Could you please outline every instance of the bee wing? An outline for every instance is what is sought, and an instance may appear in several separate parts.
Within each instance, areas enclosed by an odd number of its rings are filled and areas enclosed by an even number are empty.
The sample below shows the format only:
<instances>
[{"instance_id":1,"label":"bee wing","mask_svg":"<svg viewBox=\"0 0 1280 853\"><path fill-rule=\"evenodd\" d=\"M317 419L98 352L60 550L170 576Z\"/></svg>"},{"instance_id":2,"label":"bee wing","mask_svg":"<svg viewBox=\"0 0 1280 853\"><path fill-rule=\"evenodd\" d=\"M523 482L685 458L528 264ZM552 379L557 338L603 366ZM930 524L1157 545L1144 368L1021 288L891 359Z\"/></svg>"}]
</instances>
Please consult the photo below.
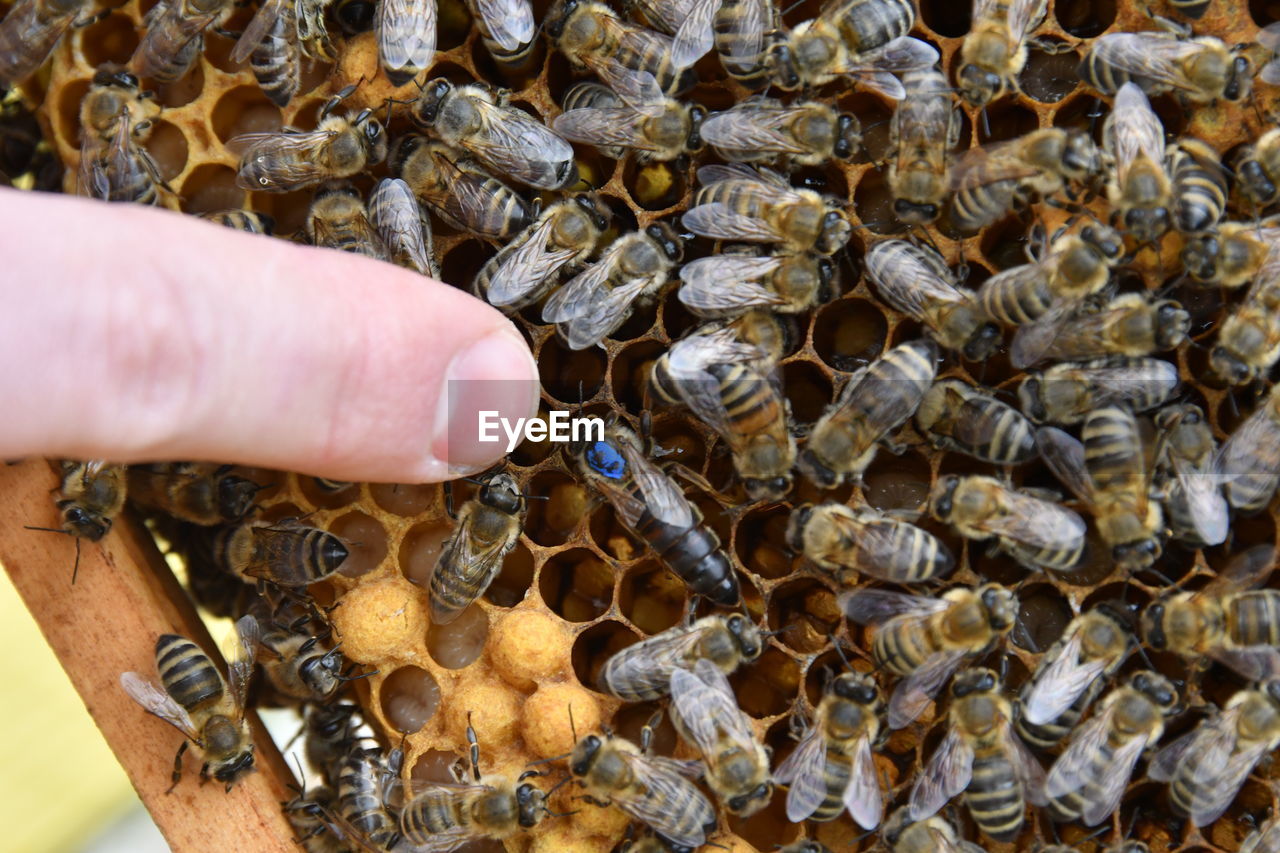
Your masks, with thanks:
<instances>
[{"instance_id":1,"label":"bee wing","mask_svg":"<svg viewBox=\"0 0 1280 853\"><path fill-rule=\"evenodd\" d=\"M843 793L842 801L851 816L863 829L872 830L878 826L883 815L883 799L878 780L878 774L873 760L870 739L864 735L858 740L853 753L850 779Z\"/></svg>"},{"instance_id":2,"label":"bee wing","mask_svg":"<svg viewBox=\"0 0 1280 853\"><path fill-rule=\"evenodd\" d=\"M600 677L612 684L652 684L659 682L669 686L669 674L674 669L683 666L703 636L696 630L677 630L666 631L643 642L642 648L629 647L611 657Z\"/></svg>"},{"instance_id":3,"label":"bee wing","mask_svg":"<svg viewBox=\"0 0 1280 853\"><path fill-rule=\"evenodd\" d=\"M1128 75L1184 91L1191 89L1185 76L1179 69L1183 61L1203 51L1205 47L1197 42L1184 40L1167 33L1144 32L1140 33L1112 33L1095 40L1093 52L1105 55L1107 63Z\"/></svg>"},{"instance_id":4,"label":"bee wing","mask_svg":"<svg viewBox=\"0 0 1280 853\"><path fill-rule=\"evenodd\" d=\"M1148 734L1135 734L1117 748L1110 749L1107 742L1112 728L1111 722L1116 705L1112 705L1107 711L1096 716L1078 729L1070 744L1054 763L1046 779L1045 792L1049 798L1058 798L1074 792L1083 800L1082 816L1086 824L1095 825L1116 810L1135 765L1149 741Z\"/></svg>"},{"instance_id":5,"label":"bee wing","mask_svg":"<svg viewBox=\"0 0 1280 853\"><path fill-rule=\"evenodd\" d=\"M1215 456L1214 467L1228 491L1229 498L1231 484L1241 478L1258 473L1257 460L1277 458L1280 454L1280 429L1272 419L1263 413L1255 413L1246 419L1223 443Z\"/></svg>"},{"instance_id":6,"label":"bee wing","mask_svg":"<svg viewBox=\"0 0 1280 853\"><path fill-rule=\"evenodd\" d=\"M1210 656L1252 681L1258 681L1280 677L1280 650L1270 646L1251 646L1231 649L1217 648L1209 650Z\"/></svg>"},{"instance_id":7,"label":"bee wing","mask_svg":"<svg viewBox=\"0 0 1280 853\"><path fill-rule=\"evenodd\" d=\"M612 146L653 150L653 146L642 132L640 126L646 115L626 107L610 107L606 108L584 108L571 110L553 118L552 128L559 134L567 139L601 147Z\"/></svg>"},{"instance_id":8,"label":"bee wing","mask_svg":"<svg viewBox=\"0 0 1280 853\"><path fill-rule=\"evenodd\" d=\"M1256 41L1259 45L1276 54L1280 54L1280 22L1274 22L1261 29L1255 36Z\"/></svg>"},{"instance_id":9,"label":"bee wing","mask_svg":"<svg viewBox=\"0 0 1280 853\"><path fill-rule=\"evenodd\" d=\"M247 62L251 55L282 15L292 15L294 7L293 0L264 0L234 46L230 56L231 62L239 64Z\"/></svg>"},{"instance_id":10,"label":"bee wing","mask_svg":"<svg viewBox=\"0 0 1280 853\"><path fill-rule=\"evenodd\" d=\"M786 800L787 818L795 824L805 820L817 810L826 797L826 786L824 780L824 770L826 759L826 749L824 739L816 729L810 729L798 746L777 769L773 775L777 782L790 785Z\"/></svg>"},{"instance_id":11,"label":"bee wing","mask_svg":"<svg viewBox=\"0 0 1280 853\"><path fill-rule=\"evenodd\" d=\"M1042 0L1012 0L1007 15L1008 32L1015 38L1020 39L1024 38L1043 21L1047 11L1047 4Z\"/></svg>"},{"instance_id":12,"label":"bee wing","mask_svg":"<svg viewBox=\"0 0 1280 853\"><path fill-rule=\"evenodd\" d=\"M1044 315L1019 327L1013 337L1010 347L1010 363L1019 370L1030 367L1043 359L1058 337L1076 318L1077 304L1070 300L1055 301Z\"/></svg>"},{"instance_id":13,"label":"bee wing","mask_svg":"<svg viewBox=\"0 0 1280 853\"><path fill-rule=\"evenodd\" d=\"M101 146L97 143L86 140L82 143L77 176L77 194L85 197L106 200L110 197L110 182Z\"/></svg>"},{"instance_id":14,"label":"bee wing","mask_svg":"<svg viewBox=\"0 0 1280 853\"><path fill-rule=\"evenodd\" d=\"M375 28L380 64L385 69L398 70L411 69L422 70L430 67L436 50L437 20L437 0L377 0L375 15Z\"/></svg>"},{"instance_id":15,"label":"bee wing","mask_svg":"<svg viewBox=\"0 0 1280 853\"><path fill-rule=\"evenodd\" d=\"M1044 461L1061 483L1083 502L1092 503L1092 486L1084 461L1084 448L1082 443L1064 431L1055 427L1040 427L1036 433L1036 444Z\"/></svg>"},{"instance_id":16,"label":"bee wing","mask_svg":"<svg viewBox=\"0 0 1280 853\"><path fill-rule=\"evenodd\" d=\"M1175 455L1172 461L1177 480L1186 498L1196 534L1209 546L1225 543L1229 530L1229 506L1221 490L1218 477L1211 471L1202 471L1187 459Z\"/></svg>"},{"instance_id":17,"label":"bee wing","mask_svg":"<svg viewBox=\"0 0 1280 853\"><path fill-rule=\"evenodd\" d=\"M882 589L865 589L843 595L842 604L848 618L860 624L880 624L896 618L920 619L948 608L950 603L942 599L926 596L917 596Z\"/></svg>"},{"instance_id":18,"label":"bee wing","mask_svg":"<svg viewBox=\"0 0 1280 853\"><path fill-rule=\"evenodd\" d=\"M404 253L417 271L425 275L430 275L434 262L425 237L424 223L420 205L405 181L398 178L383 178L370 197L368 208L370 221L393 255Z\"/></svg>"},{"instance_id":19,"label":"bee wing","mask_svg":"<svg viewBox=\"0 0 1280 853\"><path fill-rule=\"evenodd\" d=\"M326 177L316 156L317 150L336 135L334 131L317 130L297 133L255 133L240 135L228 141L227 148L233 152L242 151L237 184L240 188L260 190L269 186L287 186L319 180ZM248 166L256 163L262 167L261 183L254 183L246 177L245 171Z\"/></svg>"},{"instance_id":20,"label":"bee wing","mask_svg":"<svg viewBox=\"0 0 1280 853\"><path fill-rule=\"evenodd\" d=\"M679 667L671 673L670 694L673 706L695 746L706 755L716 749L720 731L724 731L737 741L752 741L754 735L739 709L732 690L722 671L712 662L704 658L695 663L693 672Z\"/></svg>"},{"instance_id":21,"label":"bee wing","mask_svg":"<svg viewBox=\"0 0 1280 853\"><path fill-rule=\"evenodd\" d=\"M1055 761L1046 777L1045 794L1052 799L1078 791L1095 777L1091 770L1093 756L1102 754L1106 744L1110 720L1114 710L1114 705L1105 712L1094 716L1076 730L1068 747Z\"/></svg>"},{"instance_id":22,"label":"bee wing","mask_svg":"<svg viewBox=\"0 0 1280 853\"><path fill-rule=\"evenodd\" d=\"M1060 717L1105 669L1107 664L1105 659L1078 660L1082 642L1082 633L1076 629L1067 641L1059 654L1036 680L1022 703L1021 711L1023 718L1033 725L1043 725Z\"/></svg>"},{"instance_id":23,"label":"bee wing","mask_svg":"<svg viewBox=\"0 0 1280 853\"><path fill-rule=\"evenodd\" d=\"M1267 751L1268 741L1264 738L1255 739L1246 744L1240 742L1238 735L1239 706L1223 713L1207 731L1197 744L1198 760L1191 787L1191 819L1199 827L1217 819L1234 799L1249 773Z\"/></svg>"},{"instance_id":24,"label":"bee wing","mask_svg":"<svg viewBox=\"0 0 1280 853\"><path fill-rule=\"evenodd\" d=\"M969 742L955 726L950 726L946 736L936 749L912 789L909 802L910 817L913 822L925 820L935 814L952 798L966 789L971 781L974 752Z\"/></svg>"},{"instance_id":25,"label":"bee wing","mask_svg":"<svg viewBox=\"0 0 1280 853\"><path fill-rule=\"evenodd\" d=\"M1145 404L1149 405L1148 392L1154 382L1167 387L1170 396L1180 382L1176 366L1168 362L1152 358L1137 358L1117 365L1105 364L1098 367L1081 368L1080 373L1088 382L1103 386L1106 402L1128 404L1137 412L1139 406Z\"/></svg>"},{"instance_id":26,"label":"bee wing","mask_svg":"<svg viewBox=\"0 0 1280 853\"><path fill-rule=\"evenodd\" d=\"M1039 762L1022 741L1006 720L1003 725L1003 737L1009 759L1022 786L1025 798L1031 805L1042 806L1048 802L1045 796L1046 780L1045 773Z\"/></svg>"},{"instance_id":27,"label":"bee wing","mask_svg":"<svg viewBox=\"0 0 1280 853\"><path fill-rule=\"evenodd\" d=\"M703 140L709 144L720 148L755 151L766 151L796 154L804 153L805 149L796 143L796 137L788 131L788 124L796 112L789 108L749 104L709 116L702 124L700 134Z\"/></svg>"},{"instance_id":28,"label":"bee wing","mask_svg":"<svg viewBox=\"0 0 1280 853\"><path fill-rule=\"evenodd\" d=\"M700 184L706 186L730 180L745 181L757 184L763 189L770 192L778 191L793 199L797 194L785 178L772 170L764 167L755 168L739 163L713 164L700 167L696 173Z\"/></svg>"},{"instance_id":29,"label":"bee wing","mask_svg":"<svg viewBox=\"0 0 1280 853\"><path fill-rule=\"evenodd\" d=\"M733 329L725 327L708 334L692 335L674 344L668 354L668 369L685 404L700 418L717 431L726 432L729 428L729 418L719 391L719 381L708 371L713 365L752 361L765 356L759 348L738 340Z\"/></svg>"},{"instance_id":30,"label":"bee wing","mask_svg":"<svg viewBox=\"0 0 1280 853\"><path fill-rule=\"evenodd\" d=\"M1168 782L1173 778L1179 767L1197 748L1197 743L1204 734L1205 727L1213 723L1218 717L1214 717L1203 721L1195 728L1162 747L1148 762L1147 774L1150 779L1160 782Z\"/></svg>"},{"instance_id":31,"label":"bee wing","mask_svg":"<svg viewBox=\"0 0 1280 853\"><path fill-rule=\"evenodd\" d=\"M754 307L779 304L784 301L772 288L760 283L774 272L782 262L782 258L741 255L715 255L686 263L680 270L681 285L677 296L692 312L701 316L712 316Z\"/></svg>"},{"instance_id":32,"label":"bee wing","mask_svg":"<svg viewBox=\"0 0 1280 853\"><path fill-rule=\"evenodd\" d=\"M989 532L1035 548L1048 549L1068 549L1077 546L1086 535L1087 527L1083 520L1074 512L1062 506L1037 499L1017 491L1006 490L1005 497L1008 507L1008 512L988 520L980 526Z\"/></svg>"},{"instance_id":33,"label":"bee wing","mask_svg":"<svg viewBox=\"0 0 1280 853\"><path fill-rule=\"evenodd\" d=\"M192 741L198 741L199 735L185 709L164 691L136 672L125 672L120 675L120 685L130 697L147 711L171 724Z\"/></svg>"},{"instance_id":34,"label":"bee wing","mask_svg":"<svg viewBox=\"0 0 1280 853\"><path fill-rule=\"evenodd\" d=\"M476 0L476 11L481 18L492 40L507 51L513 52L523 45L532 42L538 30L530 3L525 0Z\"/></svg>"},{"instance_id":35,"label":"bee wing","mask_svg":"<svg viewBox=\"0 0 1280 853\"><path fill-rule=\"evenodd\" d=\"M571 349L582 350L600 342L616 324L619 317L644 290L653 283L653 275L641 274L612 287L598 288L585 295L585 301L579 304L576 316L562 323L567 344Z\"/></svg>"},{"instance_id":36,"label":"bee wing","mask_svg":"<svg viewBox=\"0 0 1280 853\"><path fill-rule=\"evenodd\" d=\"M666 95L652 73L648 71L632 69L614 62L599 69L598 76L626 105L637 112L648 115L660 114L665 107Z\"/></svg>"},{"instance_id":37,"label":"bee wing","mask_svg":"<svg viewBox=\"0 0 1280 853\"><path fill-rule=\"evenodd\" d=\"M773 242L781 240L783 236L765 220L739 214L723 203L715 202L701 204L684 213L681 219L683 225L691 231L701 236L722 240L741 240L753 242Z\"/></svg>"},{"instance_id":38,"label":"bee wing","mask_svg":"<svg viewBox=\"0 0 1280 853\"><path fill-rule=\"evenodd\" d=\"M618 753L644 784L629 786L618 792L611 792L614 804L635 819L649 826L673 844L697 847L706 842L703 827L716 822L715 810L703 794L671 767L670 762L634 753ZM688 804L677 815L672 808L673 803Z\"/></svg>"},{"instance_id":39,"label":"bee wing","mask_svg":"<svg viewBox=\"0 0 1280 853\"><path fill-rule=\"evenodd\" d=\"M899 531L903 525L910 527L909 523L882 517L866 517L859 519L852 519L845 516L836 516L831 519L834 526L841 529L842 538L855 544L859 553L858 568L866 574L888 580L898 577L908 577L917 564L917 560L911 552L903 550ZM939 542L939 556L944 560L938 565L935 575L946 574L954 564L954 560L944 546Z\"/></svg>"},{"instance_id":40,"label":"bee wing","mask_svg":"<svg viewBox=\"0 0 1280 853\"><path fill-rule=\"evenodd\" d=\"M595 293L605 289L617 257L625 247L623 240L616 240L602 254L596 262L567 282L548 299L543 308L542 319L544 323L556 323L567 322L582 316L592 307Z\"/></svg>"},{"instance_id":41,"label":"bee wing","mask_svg":"<svg viewBox=\"0 0 1280 853\"><path fill-rule=\"evenodd\" d=\"M889 700L887 711L887 722L890 729L895 730L905 727L919 717L949 679L961 662L966 653L962 649L934 653L920 666L898 684Z\"/></svg>"},{"instance_id":42,"label":"bee wing","mask_svg":"<svg viewBox=\"0 0 1280 853\"><path fill-rule=\"evenodd\" d=\"M235 633L233 639L229 641L230 647L224 653L227 662L229 690L241 715L247 706L246 699L256 657L262 642L261 627L253 615L245 615L235 623Z\"/></svg>"},{"instance_id":43,"label":"bee wing","mask_svg":"<svg viewBox=\"0 0 1280 853\"><path fill-rule=\"evenodd\" d=\"M1164 163L1164 131L1159 119L1152 110L1148 98L1136 84L1127 81L1118 91L1107 125L1109 129L1108 138L1109 146L1115 159L1118 173L1123 177L1137 158L1144 156L1156 164Z\"/></svg>"},{"instance_id":44,"label":"bee wing","mask_svg":"<svg viewBox=\"0 0 1280 853\"><path fill-rule=\"evenodd\" d=\"M503 109L480 101L477 105L481 111L484 131L469 137L468 145L474 152L498 165L503 172L526 184L540 180L541 170L538 164L572 161L574 153L569 143L543 124L515 108Z\"/></svg>"},{"instance_id":45,"label":"bee wing","mask_svg":"<svg viewBox=\"0 0 1280 853\"><path fill-rule=\"evenodd\" d=\"M1011 199L1015 181L1040 174L1038 169L1015 157L992 157L1011 143L1007 141L967 150L951 168L950 183L952 191L965 187L986 186L991 193L998 191L991 185L1004 182L1010 183L1006 195Z\"/></svg>"},{"instance_id":46,"label":"bee wing","mask_svg":"<svg viewBox=\"0 0 1280 853\"><path fill-rule=\"evenodd\" d=\"M695 514L691 505L677 486L674 480L642 454L639 449L628 443L621 443L621 451L644 498L647 510L657 519L671 525L687 528L694 524Z\"/></svg>"},{"instance_id":47,"label":"bee wing","mask_svg":"<svg viewBox=\"0 0 1280 853\"><path fill-rule=\"evenodd\" d=\"M885 298L901 310L918 318L925 316L939 304L953 304L964 300L966 296L914 252L905 252L902 248L904 241L884 241L875 245L866 257L867 272Z\"/></svg>"},{"instance_id":48,"label":"bee wing","mask_svg":"<svg viewBox=\"0 0 1280 853\"><path fill-rule=\"evenodd\" d=\"M724 23L730 49L727 55L730 60L735 60L739 63L753 63L761 53L764 44L765 32L771 17L768 4L771 0L745 0L738 5L738 14L730 16Z\"/></svg>"},{"instance_id":49,"label":"bee wing","mask_svg":"<svg viewBox=\"0 0 1280 853\"><path fill-rule=\"evenodd\" d=\"M486 297L492 306L501 307L519 302L560 270L576 253L571 249L548 250L548 240L555 227L554 219L548 218L540 222L523 242L503 260L488 282Z\"/></svg>"},{"instance_id":50,"label":"bee wing","mask_svg":"<svg viewBox=\"0 0 1280 853\"><path fill-rule=\"evenodd\" d=\"M933 47L922 41L908 37L899 37L874 50L850 56L848 61L836 71L854 77L857 82L894 100L902 100L906 94L901 82L895 75L899 73L930 68L939 61L939 55Z\"/></svg>"},{"instance_id":51,"label":"bee wing","mask_svg":"<svg viewBox=\"0 0 1280 853\"><path fill-rule=\"evenodd\" d=\"M685 17L674 35L671 54L672 64L677 68L685 68L692 65L700 58L712 49L714 41L713 20L720 7L722 0L695 0L685 12Z\"/></svg>"}]
</instances>

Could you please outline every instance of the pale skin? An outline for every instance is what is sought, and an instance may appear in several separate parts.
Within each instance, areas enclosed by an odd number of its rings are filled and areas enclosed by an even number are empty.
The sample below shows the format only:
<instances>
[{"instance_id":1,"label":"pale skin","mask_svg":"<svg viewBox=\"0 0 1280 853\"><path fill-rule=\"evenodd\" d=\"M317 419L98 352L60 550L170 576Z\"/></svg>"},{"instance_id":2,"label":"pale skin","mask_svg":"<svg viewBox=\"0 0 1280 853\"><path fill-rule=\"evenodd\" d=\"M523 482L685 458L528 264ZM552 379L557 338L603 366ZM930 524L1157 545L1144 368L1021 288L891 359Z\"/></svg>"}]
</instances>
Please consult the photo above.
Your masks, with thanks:
<instances>
[{"instance_id":1,"label":"pale skin","mask_svg":"<svg viewBox=\"0 0 1280 853\"><path fill-rule=\"evenodd\" d=\"M121 461L206 460L291 470L345 481L431 482L485 469L500 457L506 445L470 442L475 431L459 427L487 408L513 420L537 412L537 370L524 338L502 314L457 288L363 257L255 236L154 208L0 189L0 291L4 291L0 319L0 459L34 456ZM454 382L452 402L445 403L448 380L510 380Z\"/></svg>"}]
</instances>

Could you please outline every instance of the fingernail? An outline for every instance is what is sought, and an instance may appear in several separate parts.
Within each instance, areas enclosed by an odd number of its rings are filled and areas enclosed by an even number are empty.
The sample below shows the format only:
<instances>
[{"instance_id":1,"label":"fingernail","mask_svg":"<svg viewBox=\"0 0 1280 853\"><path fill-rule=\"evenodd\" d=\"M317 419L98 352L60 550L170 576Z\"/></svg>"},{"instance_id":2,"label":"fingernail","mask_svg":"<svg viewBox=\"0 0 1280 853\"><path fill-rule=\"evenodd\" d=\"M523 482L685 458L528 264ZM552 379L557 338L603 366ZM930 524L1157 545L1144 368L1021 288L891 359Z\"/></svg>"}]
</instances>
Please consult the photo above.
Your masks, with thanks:
<instances>
[{"instance_id":1,"label":"fingernail","mask_svg":"<svg viewBox=\"0 0 1280 853\"><path fill-rule=\"evenodd\" d=\"M433 458L444 462L452 476L464 476L484 470L506 454L511 443L510 433L520 421L536 414L539 392L537 367L523 338L512 328L504 328L489 335L454 355L447 368L437 407L436 431L431 450Z\"/></svg>"}]
</instances>

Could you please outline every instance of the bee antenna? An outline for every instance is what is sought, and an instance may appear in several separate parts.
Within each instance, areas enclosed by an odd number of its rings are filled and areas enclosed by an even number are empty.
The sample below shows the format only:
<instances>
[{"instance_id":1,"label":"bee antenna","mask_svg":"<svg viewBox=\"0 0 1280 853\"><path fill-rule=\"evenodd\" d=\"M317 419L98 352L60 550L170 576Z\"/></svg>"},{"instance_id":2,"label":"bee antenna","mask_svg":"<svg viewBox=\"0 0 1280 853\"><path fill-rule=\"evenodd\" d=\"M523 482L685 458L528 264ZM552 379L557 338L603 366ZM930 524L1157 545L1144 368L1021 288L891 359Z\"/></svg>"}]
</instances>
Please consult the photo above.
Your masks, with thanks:
<instances>
[{"instance_id":1,"label":"bee antenna","mask_svg":"<svg viewBox=\"0 0 1280 853\"><path fill-rule=\"evenodd\" d=\"M561 788L571 781L572 776L567 775L560 780L560 781L556 783L547 791L545 796L549 798L551 796Z\"/></svg>"},{"instance_id":2,"label":"bee antenna","mask_svg":"<svg viewBox=\"0 0 1280 853\"><path fill-rule=\"evenodd\" d=\"M571 754L570 751L562 754L532 761L525 766L532 767L548 764L568 758Z\"/></svg>"},{"instance_id":3,"label":"bee antenna","mask_svg":"<svg viewBox=\"0 0 1280 853\"><path fill-rule=\"evenodd\" d=\"M1145 651L1144 644L1139 643L1136 644L1138 653L1147 665L1150 670L1155 671L1157 669L1154 663Z\"/></svg>"},{"instance_id":4,"label":"bee antenna","mask_svg":"<svg viewBox=\"0 0 1280 853\"><path fill-rule=\"evenodd\" d=\"M305 797L306 791L305 774L300 759L296 753L291 755L297 767L297 778L301 786L300 788L291 784L287 787L297 791L300 797Z\"/></svg>"},{"instance_id":5,"label":"bee antenna","mask_svg":"<svg viewBox=\"0 0 1280 853\"><path fill-rule=\"evenodd\" d=\"M853 670L852 663L846 655L842 646L835 636L833 634L828 636L833 644L835 650L847 669Z\"/></svg>"},{"instance_id":6,"label":"bee antenna","mask_svg":"<svg viewBox=\"0 0 1280 853\"><path fill-rule=\"evenodd\" d=\"M354 676L347 674L339 675L339 681L346 683L352 682L367 678L379 674L379 670L373 670L371 671L366 671Z\"/></svg>"},{"instance_id":7,"label":"bee antenna","mask_svg":"<svg viewBox=\"0 0 1280 853\"><path fill-rule=\"evenodd\" d=\"M576 744L578 740L576 733L576 728L572 710L572 705L570 702L567 707L569 719L571 727L571 736Z\"/></svg>"}]
</instances>

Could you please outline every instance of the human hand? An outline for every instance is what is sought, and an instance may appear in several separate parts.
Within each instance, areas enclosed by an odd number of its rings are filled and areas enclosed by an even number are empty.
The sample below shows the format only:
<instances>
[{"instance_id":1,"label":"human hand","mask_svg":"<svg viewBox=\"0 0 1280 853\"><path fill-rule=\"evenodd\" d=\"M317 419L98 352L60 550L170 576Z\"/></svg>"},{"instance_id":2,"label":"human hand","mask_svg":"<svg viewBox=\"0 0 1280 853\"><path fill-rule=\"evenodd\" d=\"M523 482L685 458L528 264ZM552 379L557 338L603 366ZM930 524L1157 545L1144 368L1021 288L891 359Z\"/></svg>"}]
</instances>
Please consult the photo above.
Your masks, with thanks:
<instances>
[{"instance_id":1,"label":"human hand","mask_svg":"<svg viewBox=\"0 0 1280 853\"><path fill-rule=\"evenodd\" d=\"M537 368L520 333L500 313L464 292L395 266L349 254L259 237L154 208L0 189L0 230L8 250L0 282L4 295L0 318L0 401L6 409L0 425L0 459L35 455L120 461L205 460L293 470L344 481L427 482L484 469L501 455L502 444L478 444L469 431L454 428L451 446L448 424L475 423L479 409L496 410L511 420L537 412Z\"/></svg>"}]
</instances>

